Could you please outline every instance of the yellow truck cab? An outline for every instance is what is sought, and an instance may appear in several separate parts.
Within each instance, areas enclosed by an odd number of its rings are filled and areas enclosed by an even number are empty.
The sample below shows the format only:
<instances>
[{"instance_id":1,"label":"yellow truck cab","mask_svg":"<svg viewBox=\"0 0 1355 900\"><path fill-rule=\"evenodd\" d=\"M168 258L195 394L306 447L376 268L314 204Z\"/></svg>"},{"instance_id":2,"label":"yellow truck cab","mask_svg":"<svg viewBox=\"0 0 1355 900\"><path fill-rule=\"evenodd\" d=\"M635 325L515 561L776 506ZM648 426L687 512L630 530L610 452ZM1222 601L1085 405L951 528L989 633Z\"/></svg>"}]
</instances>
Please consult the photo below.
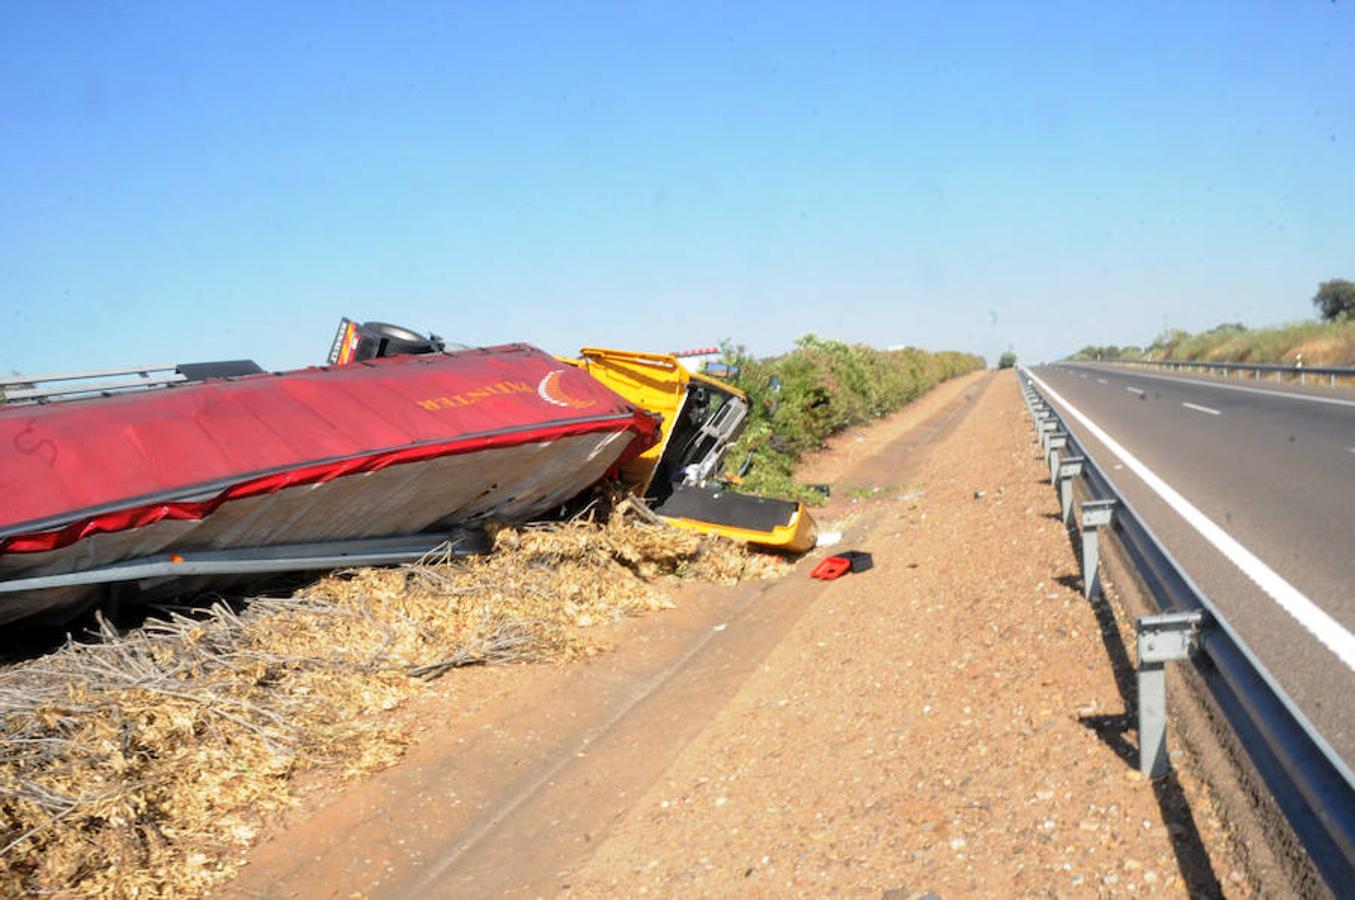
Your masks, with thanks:
<instances>
[{"instance_id":1,"label":"yellow truck cab","mask_svg":"<svg viewBox=\"0 0 1355 900\"><path fill-rule=\"evenodd\" d=\"M816 526L807 509L799 502L770 499L727 491L718 481L724 456L745 426L749 409L747 395L736 387L703 374L690 372L672 355L598 348L583 348L578 359L568 360L636 405L661 417L661 441L621 468L622 480L633 493L644 498L652 510L675 526L712 533L787 552L802 553L815 546Z\"/></svg>"}]
</instances>

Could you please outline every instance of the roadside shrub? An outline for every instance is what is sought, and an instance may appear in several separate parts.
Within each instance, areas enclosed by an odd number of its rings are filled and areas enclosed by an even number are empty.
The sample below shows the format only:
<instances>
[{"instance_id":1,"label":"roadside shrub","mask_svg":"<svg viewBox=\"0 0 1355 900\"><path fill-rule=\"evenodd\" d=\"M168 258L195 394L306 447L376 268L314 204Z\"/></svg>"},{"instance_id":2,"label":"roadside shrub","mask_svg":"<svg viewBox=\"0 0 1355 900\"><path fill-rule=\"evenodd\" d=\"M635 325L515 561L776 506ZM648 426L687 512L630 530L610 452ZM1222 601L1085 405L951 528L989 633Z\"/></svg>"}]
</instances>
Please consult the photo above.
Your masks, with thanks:
<instances>
[{"instance_id":1,"label":"roadside shrub","mask_svg":"<svg viewBox=\"0 0 1355 900\"><path fill-rule=\"evenodd\" d=\"M1114 345L1099 346L1089 345L1084 347L1071 356L1070 359L1077 360L1099 361L1108 360L1130 360L1142 358L1144 351L1134 346L1121 347Z\"/></svg>"},{"instance_id":2,"label":"roadside shrub","mask_svg":"<svg viewBox=\"0 0 1355 900\"><path fill-rule=\"evenodd\" d=\"M751 407L749 425L727 457L732 468L750 460L742 491L822 503L822 495L796 482L792 474L796 463L805 453L822 447L827 437L850 426L870 422L902 407L943 380L984 367L982 357L956 352L928 352L914 348L886 351L824 339L810 333L799 339L791 353L764 359L752 358L743 348L725 344L725 362L738 367L737 385L748 393Z\"/></svg>"}]
</instances>

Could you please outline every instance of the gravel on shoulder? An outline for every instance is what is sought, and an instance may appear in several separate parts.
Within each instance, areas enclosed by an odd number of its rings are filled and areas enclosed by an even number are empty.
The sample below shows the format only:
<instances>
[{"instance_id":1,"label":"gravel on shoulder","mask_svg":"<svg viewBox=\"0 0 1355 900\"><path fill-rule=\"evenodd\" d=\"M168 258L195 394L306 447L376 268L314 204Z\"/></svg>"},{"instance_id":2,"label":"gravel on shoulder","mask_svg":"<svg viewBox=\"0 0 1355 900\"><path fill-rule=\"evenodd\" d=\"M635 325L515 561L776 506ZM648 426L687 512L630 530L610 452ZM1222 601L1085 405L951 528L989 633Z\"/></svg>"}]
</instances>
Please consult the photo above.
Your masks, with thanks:
<instances>
[{"instance_id":1,"label":"gravel on shoulder","mask_svg":"<svg viewBox=\"0 0 1355 900\"><path fill-rule=\"evenodd\" d=\"M922 469L922 490L878 492L865 500L837 548L869 550L875 568L828 583L761 665L574 870L560 874L556 890L577 895L841 895L905 898L967 896L1246 895L1254 891L1229 850L1229 836L1202 783L1185 767L1164 782L1147 782L1136 772L1133 717L1126 714L1127 666L1113 614L1081 597L1077 561L1010 373L989 379L962 423L938 445Z\"/></svg>"}]
</instances>

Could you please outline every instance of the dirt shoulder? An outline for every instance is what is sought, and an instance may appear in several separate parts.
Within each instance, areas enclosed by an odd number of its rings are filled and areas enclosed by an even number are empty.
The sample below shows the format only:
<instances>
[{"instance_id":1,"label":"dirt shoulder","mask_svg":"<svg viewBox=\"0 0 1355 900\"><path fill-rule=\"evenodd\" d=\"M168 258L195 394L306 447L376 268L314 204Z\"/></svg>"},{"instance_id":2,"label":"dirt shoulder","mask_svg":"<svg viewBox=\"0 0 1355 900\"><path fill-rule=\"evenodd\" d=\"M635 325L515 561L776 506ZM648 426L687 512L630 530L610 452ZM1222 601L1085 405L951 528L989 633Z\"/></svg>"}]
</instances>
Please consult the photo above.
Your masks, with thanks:
<instances>
[{"instance_id":1,"label":"dirt shoulder","mask_svg":"<svg viewBox=\"0 0 1355 900\"><path fill-rule=\"evenodd\" d=\"M991 382L958 428L923 466L924 495L902 502L885 494L849 533L848 544L874 552L875 570L827 585L761 667L616 828L591 859L556 885L581 894L779 892L890 896L1135 893L1212 894L1244 877L1221 852L1227 840L1198 782L1187 776L1159 785L1143 782L1132 766L1121 685L1101 638L1105 620L1078 593L1078 569L1010 376Z\"/></svg>"},{"instance_id":2,"label":"dirt shoulder","mask_svg":"<svg viewBox=\"0 0 1355 900\"><path fill-rule=\"evenodd\" d=\"M847 434L811 474L858 489L837 495L828 513L845 521L843 547L871 551L875 569L826 584L807 578L818 552L781 580L717 589L689 585L673 610L612 626L616 651L573 666L457 673L406 760L315 809L254 851L229 896L328 896L358 891L377 896L834 893L877 896L1149 893L1171 895L1247 892L1204 791L1189 773L1152 785L1136 775L1125 734L1124 661L1107 652L1112 622L1078 593L1077 565L1010 374L952 381L868 433Z\"/></svg>"}]
</instances>

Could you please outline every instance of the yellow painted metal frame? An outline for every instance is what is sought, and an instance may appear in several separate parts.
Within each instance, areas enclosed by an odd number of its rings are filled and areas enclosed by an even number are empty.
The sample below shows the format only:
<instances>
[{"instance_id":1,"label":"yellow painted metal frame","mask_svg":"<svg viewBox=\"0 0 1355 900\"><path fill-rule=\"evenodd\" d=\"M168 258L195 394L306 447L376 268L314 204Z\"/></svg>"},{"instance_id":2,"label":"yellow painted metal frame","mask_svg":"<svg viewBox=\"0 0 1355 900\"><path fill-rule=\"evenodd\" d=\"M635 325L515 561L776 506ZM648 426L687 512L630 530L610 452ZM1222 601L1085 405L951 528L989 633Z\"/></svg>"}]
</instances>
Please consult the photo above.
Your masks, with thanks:
<instances>
[{"instance_id":1,"label":"yellow painted metal frame","mask_svg":"<svg viewBox=\"0 0 1355 900\"><path fill-rule=\"evenodd\" d=\"M747 401L746 393L735 387L706 376L689 372L673 355L587 347L580 350L580 359L571 361L639 407L661 416L661 437L657 443L622 468L622 475L627 484L634 486L636 493L642 495L648 490L658 464L668 447L672 431L687 400L689 383L699 381Z\"/></svg>"},{"instance_id":2,"label":"yellow painted metal frame","mask_svg":"<svg viewBox=\"0 0 1355 900\"><path fill-rule=\"evenodd\" d=\"M796 509L787 525L775 527L769 531L758 531L707 521L686 518L662 517L669 523L682 528L720 535L731 539L790 553L802 553L814 548L817 538L817 526L812 516L802 503L796 503Z\"/></svg>"},{"instance_id":3,"label":"yellow painted metal frame","mask_svg":"<svg viewBox=\"0 0 1355 900\"><path fill-rule=\"evenodd\" d=\"M690 383L696 380L747 402L746 392L705 374L690 372L672 355L590 347L581 349L578 359L560 358L565 362L579 367L639 407L661 416L661 440L621 468L622 479L641 497L647 492L659 463L668 448L672 430L686 402ZM813 547L817 536L814 519L802 504L798 502L789 522L770 531L756 531L708 521L664 516L665 520L678 527L724 536L732 539L794 553L805 552Z\"/></svg>"}]
</instances>

